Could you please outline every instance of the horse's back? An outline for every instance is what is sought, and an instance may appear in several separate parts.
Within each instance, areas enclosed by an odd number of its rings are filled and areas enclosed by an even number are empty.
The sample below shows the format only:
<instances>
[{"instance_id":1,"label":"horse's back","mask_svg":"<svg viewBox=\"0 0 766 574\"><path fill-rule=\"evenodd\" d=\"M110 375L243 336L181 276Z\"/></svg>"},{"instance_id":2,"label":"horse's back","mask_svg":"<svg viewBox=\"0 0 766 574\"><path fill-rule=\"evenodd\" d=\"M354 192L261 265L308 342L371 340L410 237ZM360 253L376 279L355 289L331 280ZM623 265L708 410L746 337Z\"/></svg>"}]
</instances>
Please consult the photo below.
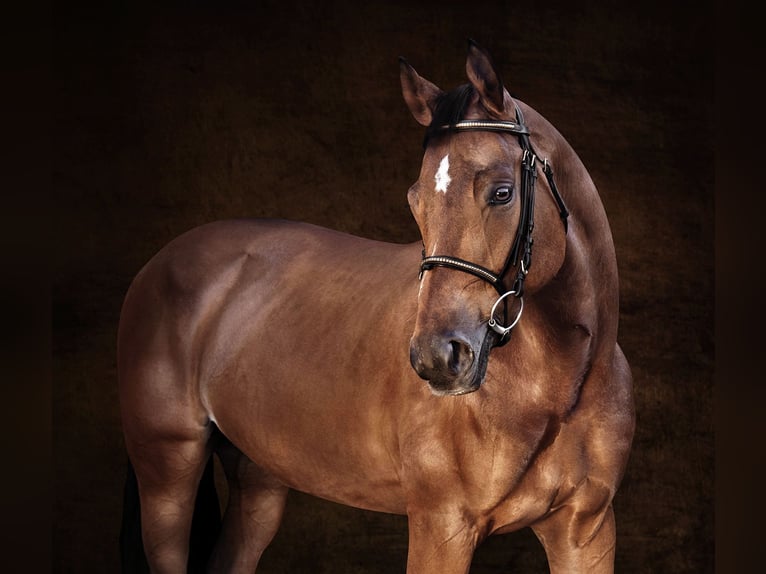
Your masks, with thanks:
<instances>
[{"instance_id":1,"label":"horse's back","mask_svg":"<svg viewBox=\"0 0 766 574\"><path fill-rule=\"evenodd\" d=\"M126 295L120 319L119 356L122 374L128 372L137 359L136 353L145 353L150 345L159 349L199 331L210 318L233 301L232 295L239 289L248 289L251 296L260 291L262 297L274 297L296 286L306 289L309 280L319 288L330 279L342 274L344 281L350 282L376 279L369 271L382 263L395 266L407 250L405 246L369 240L308 224L273 220L244 219L214 222L192 229L170 242L153 257L136 276ZM191 341L187 341L186 350L191 352Z\"/></svg>"},{"instance_id":2,"label":"horse's back","mask_svg":"<svg viewBox=\"0 0 766 574\"><path fill-rule=\"evenodd\" d=\"M223 281L227 270L241 265L246 258L261 262L264 268L274 268L277 263L299 252L317 250L324 245L326 249L335 249L339 245L358 242L363 244L367 240L309 224L277 220L247 219L238 219L213 222L192 229L177 237L160 250L140 271L130 288L128 298L147 281L162 281L164 287L176 290L180 293L202 295L206 290Z\"/></svg>"},{"instance_id":3,"label":"horse's back","mask_svg":"<svg viewBox=\"0 0 766 574\"><path fill-rule=\"evenodd\" d=\"M270 261L279 257L279 250L284 248L290 225L267 221L249 220L233 220L211 223L195 228L175 238L150 259L135 277L126 295L121 313L118 346L122 375L148 346L162 347L162 331L174 326L177 330L190 329L218 303L224 300L226 291L237 281L244 263L248 260L256 260L263 269L270 268ZM274 241L268 250L263 239L270 234L280 235L280 240Z\"/></svg>"}]
</instances>

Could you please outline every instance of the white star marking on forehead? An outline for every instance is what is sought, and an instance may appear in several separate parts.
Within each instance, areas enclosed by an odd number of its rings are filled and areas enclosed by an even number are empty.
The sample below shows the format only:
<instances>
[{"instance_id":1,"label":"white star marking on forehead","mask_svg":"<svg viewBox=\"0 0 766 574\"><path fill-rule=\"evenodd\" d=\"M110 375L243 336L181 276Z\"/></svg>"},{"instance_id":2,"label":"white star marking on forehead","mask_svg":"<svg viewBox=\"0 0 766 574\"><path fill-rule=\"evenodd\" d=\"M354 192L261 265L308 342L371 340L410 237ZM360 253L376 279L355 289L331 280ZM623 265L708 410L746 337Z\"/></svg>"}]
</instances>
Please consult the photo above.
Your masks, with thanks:
<instances>
[{"instance_id":1,"label":"white star marking on forehead","mask_svg":"<svg viewBox=\"0 0 766 574\"><path fill-rule=\"evenodd\" d=\"M438 169L435 175L435 187L436 191L446 194L449 185L451 181L448 171L449 169L449 162L448 155L445 155L441 161Z\"/></svg>"}]
</instances>

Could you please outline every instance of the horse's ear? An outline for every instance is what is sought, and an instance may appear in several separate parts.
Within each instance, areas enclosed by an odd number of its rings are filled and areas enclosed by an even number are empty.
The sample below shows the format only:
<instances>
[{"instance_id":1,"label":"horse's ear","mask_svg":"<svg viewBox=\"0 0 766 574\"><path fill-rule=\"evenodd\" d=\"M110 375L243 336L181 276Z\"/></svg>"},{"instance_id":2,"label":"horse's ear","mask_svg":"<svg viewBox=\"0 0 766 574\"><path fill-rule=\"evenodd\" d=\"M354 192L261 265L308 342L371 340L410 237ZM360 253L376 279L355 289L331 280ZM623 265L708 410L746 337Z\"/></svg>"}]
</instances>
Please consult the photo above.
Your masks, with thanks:
<instances>
[{"instance_id":1,"label":"horse's ear","mask_svg":"<svg viewBox=\"0 0 766 574\"><path fill-rule=\"evenodd\" d=\"M478 94L483 105L491 114L501 117L506 115L506 107L505 90L500 77L488 53L471 39L468 40L469 47L466 65L466 71L468 78Z\"/></svg>"},{"instance_id":2,"label":"horse's ear","mask_svg":"<svg viewBox=\"0 0 766 574\"><path fill-rule=\"evenodd\" d=\"M442 90L427 80L419 76L412 66L403 58L400 57L400 75L403 97L414 118L423 126L429 126L432 119L432 113L435 107L438 97L442 94Z\"/></svg>"}]
</instances>

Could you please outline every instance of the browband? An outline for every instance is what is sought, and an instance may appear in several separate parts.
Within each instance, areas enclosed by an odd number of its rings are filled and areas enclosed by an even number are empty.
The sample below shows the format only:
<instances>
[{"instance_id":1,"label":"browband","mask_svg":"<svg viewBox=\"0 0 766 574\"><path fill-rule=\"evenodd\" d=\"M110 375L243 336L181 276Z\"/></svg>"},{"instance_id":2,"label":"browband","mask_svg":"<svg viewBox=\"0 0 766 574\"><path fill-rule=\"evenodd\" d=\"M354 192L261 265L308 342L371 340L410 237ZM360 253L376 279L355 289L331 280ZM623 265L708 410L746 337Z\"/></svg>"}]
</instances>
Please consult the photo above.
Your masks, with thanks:
<instances>
[{"instance_id":1,"label":"browband","mask_svg":"<svg viewBox=\"0 0 766 574\"><path fill-rule=\"evenodd\" d=\"M529 135L528 127L520 123L504 120L464 120L453 124L442 125L440 129L446 131L485 131L508 132L523 135Z\"/></svg>"}]
</instances>

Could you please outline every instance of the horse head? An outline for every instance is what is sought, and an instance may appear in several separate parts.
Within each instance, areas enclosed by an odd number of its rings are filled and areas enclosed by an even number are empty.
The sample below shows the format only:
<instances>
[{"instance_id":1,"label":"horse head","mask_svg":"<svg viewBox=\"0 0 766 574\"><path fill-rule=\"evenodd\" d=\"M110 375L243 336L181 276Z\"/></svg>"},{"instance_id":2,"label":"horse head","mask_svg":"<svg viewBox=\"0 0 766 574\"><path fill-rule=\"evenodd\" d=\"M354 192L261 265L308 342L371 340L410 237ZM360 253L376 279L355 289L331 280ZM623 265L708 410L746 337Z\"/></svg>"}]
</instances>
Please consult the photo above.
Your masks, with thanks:
<instances>
[{"instance_id":1,"label":"horse head","mask_svg":"<svg viewBox=\"0 0 766 574\"><path fill-rule=\"evenodd\" d=\"M531 123L524 122L521 105L508 94L488 53L470 41L466 65L469 83L447 92L422 77L402 58L400 68L403 96L414 118L426 128L425 151L419 176L408 192L408 202L422 236L424 250L416 322L410 345L410 364L436 395L457 395L476 391L484 381L491 349L506 343L523 309L523 294L533 295L547 283L562 265L566 248L565 209L550 176L547 183L557 202L535 200L534 185L538 169L549 175L549 164L536 156L530 141L548 157L555 156L552 139L538 132L554 129L529 107L522 106ZM532 232L534 227L535 265L531 266Z\"/></svg>"}]
</instances>

